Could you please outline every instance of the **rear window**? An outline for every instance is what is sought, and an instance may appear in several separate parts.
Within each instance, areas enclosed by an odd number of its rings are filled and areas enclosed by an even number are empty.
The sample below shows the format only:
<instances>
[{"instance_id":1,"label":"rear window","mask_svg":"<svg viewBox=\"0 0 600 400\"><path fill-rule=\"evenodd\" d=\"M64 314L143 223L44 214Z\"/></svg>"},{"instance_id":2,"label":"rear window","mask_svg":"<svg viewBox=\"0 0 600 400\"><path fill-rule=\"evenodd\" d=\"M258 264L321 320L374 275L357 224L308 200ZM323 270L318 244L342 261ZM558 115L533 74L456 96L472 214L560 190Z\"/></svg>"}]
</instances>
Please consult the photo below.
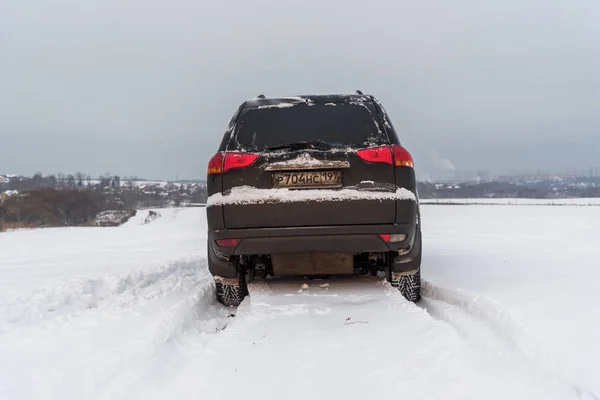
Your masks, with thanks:
<instances>
[{"instance_id":1,"label":"rear window","mask_svg":"<svg viewBox=\"0 0 600 400\"><path fill-rule=\"evenodd\" d=\"M251 109L243 113L238 121L234 138L230 146L239 149L266 149L291 143L320 141L336 147L370 144L387 144L388 140L384 133L380 131L372 116L372 112L367 105L339 103L311 105L288 105Z\"/></svg>"}]
</instances>

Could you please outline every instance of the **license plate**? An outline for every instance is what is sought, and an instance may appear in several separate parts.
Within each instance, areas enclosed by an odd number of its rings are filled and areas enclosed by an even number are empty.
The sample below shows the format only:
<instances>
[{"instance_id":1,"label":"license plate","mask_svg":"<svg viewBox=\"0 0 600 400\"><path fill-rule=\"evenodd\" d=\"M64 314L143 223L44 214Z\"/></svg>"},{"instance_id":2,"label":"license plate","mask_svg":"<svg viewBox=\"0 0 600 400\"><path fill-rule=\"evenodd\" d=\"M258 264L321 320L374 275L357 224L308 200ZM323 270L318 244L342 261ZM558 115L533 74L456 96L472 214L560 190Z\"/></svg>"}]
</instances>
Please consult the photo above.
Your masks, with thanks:
<instances>
[{"instance_id":1,"label":"license plate","mask_svg":"<svg viewBox=\"0 0 600 400\"><path fill-rule=\"evenodd\" d=\"M342 187L341 175L341 171L287 171L285 172L277 172L273 174L273 186L276 188L329 188Z\"/></svg>"}]
</instances>

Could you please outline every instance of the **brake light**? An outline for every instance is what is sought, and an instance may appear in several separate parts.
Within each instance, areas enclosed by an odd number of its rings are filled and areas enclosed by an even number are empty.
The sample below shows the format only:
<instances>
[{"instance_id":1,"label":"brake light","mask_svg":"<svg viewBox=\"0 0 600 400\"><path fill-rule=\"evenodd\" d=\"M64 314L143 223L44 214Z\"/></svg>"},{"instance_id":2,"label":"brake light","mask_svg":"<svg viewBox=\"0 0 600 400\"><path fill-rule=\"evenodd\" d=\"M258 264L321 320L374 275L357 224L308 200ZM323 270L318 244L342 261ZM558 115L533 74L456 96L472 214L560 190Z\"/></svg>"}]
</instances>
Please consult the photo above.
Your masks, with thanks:
<instances>
[{"instance_id":1,"label":"brake light","mask_svg":"<svg viewBox=\"0 0 600 400\"><path fill-rule=\"evenodd\" d=\"M219 152L210 159L208 166L208 174L220 174L232 169L248 167L254 163L260 155L252 153L243 153L239 152L229 153L225 153Z\"/></svg>"},{"instance_id":2,"label":"brake light","mask_svg":"<svg viewBox=\"0 0 600 400\"><path fill-rule=\"evenodd\" d=\"M238 245L240 241L240 239L218 239L220 240L216 240L217 245L221 247L234 247Z\"/></svg>"},{"instance_id":3,"label":"brake light","mask_svg":"<svg viewBox=\"0 0 600 400\"><path fill-rule=\"evenodd\" d=\"M403 147L399 145L392 146L394 165L397 167L407 167L414 168L414 163L411 154Z\"/></svg>"},{"instance_id":4,"label":"brake light","mask_svg":"<svg viewBox=\"0 0 600 400\"><path fill-rule=\"evenodd\" d=\"M401 242L405 240L406 240L407 236L406 234L379 234L380 237L384 242L389 243Z\"/></svg>"},{"instance_id":5,"label":"brake light","mask_svg":"<svg viewBox=\"0 0 600 400\"><path fill-rule=\"evenodd\" d=\"M391 148L387 146L380 147L376 147L358 150L356 153L359 157L368 162L375 162L384 163L392 165L393 161Z\"/></svg>"},{"instance_id":6,"label":"brake light","mask_svg":"<svg viewBox=\"0 0 600 400\"><path fill-rule=\"evenodd\" d=\"M247 167L251 165L258 159L259 155L252 153L225 153L225 157L223 167L223 172L233 169L239 168L243 168Z\"/></svg>"},{"instance_id":7,"label":"brake light","mask_svg":"<svg viewBox=\"0 0 600 400\"><path fill-rule=\"evenodd\" d=\"M215 154L209 161L208 166L208 173L209 175L214 174L221 174L223 171L223 153L218 152L220 153Z\"/></svg>"}]
</instances>

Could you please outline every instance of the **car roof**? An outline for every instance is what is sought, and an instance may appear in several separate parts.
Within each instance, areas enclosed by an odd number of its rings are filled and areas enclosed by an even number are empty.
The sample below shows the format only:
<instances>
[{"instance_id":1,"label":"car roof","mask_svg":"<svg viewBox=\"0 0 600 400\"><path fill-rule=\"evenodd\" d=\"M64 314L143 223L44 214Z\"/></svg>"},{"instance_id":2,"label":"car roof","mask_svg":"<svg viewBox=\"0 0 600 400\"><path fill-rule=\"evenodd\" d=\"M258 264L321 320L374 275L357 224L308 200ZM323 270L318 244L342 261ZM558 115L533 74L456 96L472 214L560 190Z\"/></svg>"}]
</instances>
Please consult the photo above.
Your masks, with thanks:
<instances>
[{"instance_id":1,"label":"car roof","mask_svg":"<svg viewBox=\"0 0 600 400\"><path fill-rule=\"evenodd\" d=\"M317 94L313 95L306 95L277 97L268 97L260 96L256 98L248 100L244 103L243 108L253 108L275 106L279 104L291 104L314 103L318 104L333 103L373 103L373 97L369 95L357 94Z\"/></svg>"}]
</instances>

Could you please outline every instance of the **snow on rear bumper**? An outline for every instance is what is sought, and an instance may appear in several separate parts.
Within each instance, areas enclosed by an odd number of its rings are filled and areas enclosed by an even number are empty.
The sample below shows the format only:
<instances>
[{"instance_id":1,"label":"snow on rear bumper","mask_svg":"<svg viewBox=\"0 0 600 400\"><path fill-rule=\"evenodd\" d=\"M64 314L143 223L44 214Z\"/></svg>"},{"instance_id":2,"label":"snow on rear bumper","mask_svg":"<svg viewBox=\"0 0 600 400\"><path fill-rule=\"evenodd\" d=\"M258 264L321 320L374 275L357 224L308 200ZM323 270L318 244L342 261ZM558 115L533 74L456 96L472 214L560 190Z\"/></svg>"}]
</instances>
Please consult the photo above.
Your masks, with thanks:
<instances>
[{"instance_id":1,"label":"snow on rear bumper","mask_svg":"<svg viewBox=\"0 0 600 400\"><path fill-rule=\"evenodd\" d=\"M381 191L363 190L343 188L344 189L313 189L303 190L281 189L261 189L248 186L233 187L229 194L216 193L210 196L207 200L207 207L222 205L239 205L252 204L275 203L310 202L368 200L409 200L416 201L416 197L414 193L407 189L398 187L395 191Z\"/></svg>"}]
</instances>

